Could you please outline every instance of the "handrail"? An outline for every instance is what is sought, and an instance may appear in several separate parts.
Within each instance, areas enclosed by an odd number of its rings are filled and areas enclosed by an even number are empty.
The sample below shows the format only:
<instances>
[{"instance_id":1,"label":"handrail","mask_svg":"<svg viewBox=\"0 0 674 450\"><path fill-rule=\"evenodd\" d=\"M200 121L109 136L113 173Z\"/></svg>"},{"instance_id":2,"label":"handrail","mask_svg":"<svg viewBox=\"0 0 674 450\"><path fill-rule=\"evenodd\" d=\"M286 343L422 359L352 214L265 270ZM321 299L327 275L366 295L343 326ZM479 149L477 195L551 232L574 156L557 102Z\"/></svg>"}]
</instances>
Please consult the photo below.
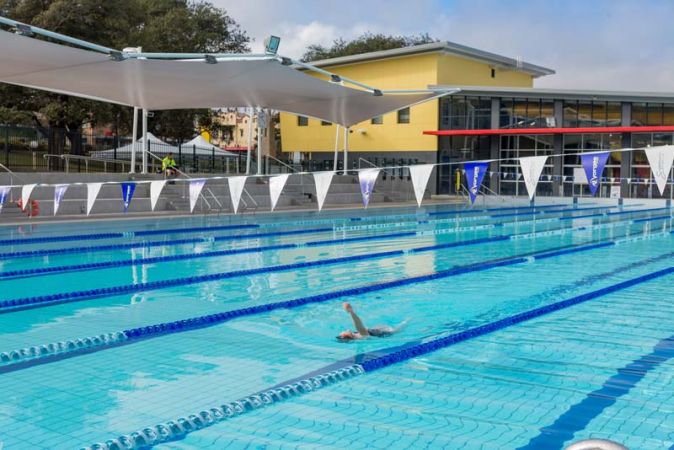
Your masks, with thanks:
<instances>
[{"instance_id":1,"label":"handrail","mask_svg":"<svg viewBox=\"0 0 674 450\"><path fill-rule=\"evenodd\" d=\"M77 159L85 161L85 170L88 174L89 161L102 162L104 166L104 172L108 173L107 172L107 163L122 164L122 171L124 171L124 167L127 163L124 161L113 159L96 158L88 156L79 155L63 154L62 155L56 154L44 154L43 158L47 160L50 158L59 158L65 161L66 166L65 169L65 173L69 173L69 165L70 159Z\"/></svg>"},{"instance_id":2,"label":"handrail","mask_svg":"<svg viewBox=\"0 0 674 450\"><path fill-rule=\"evenodd\" d=\"M29 184L27 180L22 177L18 175L2 164L0 164L0 168L4 170L8 173L10 174L10 184L13 185L13 183L12 179L15 177L26 184Z\"/></svg>"},{"instance_id":3,"label":"handrail","mask_svg":"<svg viewBox=\"0 0 674 450\"><path fill-rule=\"evenodd\" d=\"M359 157L358 168L361 169L361 161L365 161L367 163L372 167L377 168L381 168L365 158ZM380 169L384 172L388 174L392 177L393 177L397 176L393 173L385 169Z\"/></svg>"},{"instance_id":4,"label":"handrail","mask_svg":"<svg viewBox=\"0 0 674 450\"><path fill-rule=\"evenodd\" d=\"M223 206L219 200L215 196L209 187L204 187L211 195L222 210ZM150 151L146 149L147 154L153 158L159 161L164 161L159 156ZM191 177L181 170L177 168L173 168L176 172L188 179L193 179ZM200 196L207 206L209 210L212 209L210 204L204 195L200 192Z\"/></svg>"},{"instance_id":5,"label":"handrail","mask_svg":"<svg viewBox=\"0 0 674 450\"><path fill-rule=\"evenodd\" d=\"M274 160L275 161L291 170L292 172L296 172L296 169L295 169L291 166L274 157L270 155L263 155L263 157Z\"/></svg>"}]
</instances>

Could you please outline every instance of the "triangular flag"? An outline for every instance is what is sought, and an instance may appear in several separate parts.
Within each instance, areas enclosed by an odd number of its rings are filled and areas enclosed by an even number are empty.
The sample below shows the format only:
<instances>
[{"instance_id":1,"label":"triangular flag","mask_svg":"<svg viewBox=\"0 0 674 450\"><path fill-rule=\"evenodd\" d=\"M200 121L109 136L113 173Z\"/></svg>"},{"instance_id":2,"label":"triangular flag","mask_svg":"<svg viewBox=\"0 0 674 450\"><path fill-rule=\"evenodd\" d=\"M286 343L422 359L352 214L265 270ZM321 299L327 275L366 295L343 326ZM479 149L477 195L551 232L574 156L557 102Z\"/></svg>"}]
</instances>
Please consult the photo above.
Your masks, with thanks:
<instances>
[{"instance_id":1,"label":"triangular flag","mask_svg":"<svg viewBox=\"0 0 674 450\"><path fill-rule=\"evenodd\" d=\"M54 208L53 215L56 215L59 208L60 204L63 199L66 192L69 186L68 184L59 184L54 187Z\"/></svg>"},{"instance_id":2,"label":"triangular flag","mask_svg":"<svg viewBox=\"0 0 674 450\"><path fill-rule=\"evenodd\" d=\"M103 183L87 183L87 216L89 215L92 209L96 199L99 193Z\"/></svg>"},{"instance_id":3,"label":"triangular flag","mask_svg":"<svg viewBox=\"0 0 674 450\"><path fill-rule=\"evenodd\" d=\"M631 178L627 178L626 180L627 184L631 184Z\"/></svg>"},{"instance_id":4,"label":"triangular flag","mask_svg":"<svg viewBox=\"0 0 674 450\"><path fill-rule=\"evenodd\" d=\"M592 152L581 155L581 161L591 193L594 197L602 179L602 174L607 160L610 154L609 152Z\"/></svg>"},{"instance_id":5,"label":"triangular flag","mask_svg":"<svg viewBox=\"0 0 674 450\"><path fill-rule=\"evenodd\" d=\"M465 163L464 165L465 173L471 204L474 203L479 191L483 179L488 167L488 163L484 162L477 162L475 163Z\"/></svg>"},{"instance_id":6,"label":"triangular flag","mask_svg":"<svg viewBox=\"0 0 674 450\"><path fill-rule=\"evenodd\" d=\"M329 171L324 171L320 172L314 172L313 174L315 182L317 198L318 206L319 211L321 211L331 183L334 173L335 172Z\"/></svg>"},{"instance_id":7,"label":"triangular flag","mask_svg":"<svg viewBox=\"0 0 674 450\"><path fill-rule=\"evenodd\" d=\"M420 208L427 184L435 164L423 164L421 165L417 165L409 166L410 176L412 183L415 197Z\"/></svg>"},{"instance_id":8,"label":"triangular flag","mask_svg":"<svg viewBox=\"0 0 674 450\"><path fill-rule=\"evenodd\" d=\"M150 186L150 190L151 210L154 211L158 200L163 189L167 181L168 180L154 180L156 181L151 181Z\"/></svg>"},{"instance_id":9,"label":"triangular flag","mask_svg":"<svg viewBox=\"0 0 674 450\"><path fill-rule=\"evenodd\" d=\"M189 188L189 192L190 212L194 212L193 211L196 205L197 200L205 184L205 180L201 179L195 179L190 181Z\"/></svg>"},{"instance_id":10,"label":"triangular flag","mask_svg":"<svg viewBox=\"0 0 674 450\"><path fill-rule=\"evenodd\" d=\"M520 165L524 179L526 188L531 201L535 195L537 185L547 160L547 156L534 156L532 157L525 157L519 158Z\"/></svg>"},{"instance_id":11,"label":"triangular flag","mask_svg":"<svg viewBox=\"0 0 674 450\"><path fill-rule=\"evenodd\" d=\"M290 174L282 174L269 178L270 200L271 204L271 210L273 211L277 204L279 198Z\"/></svg>"},{"instance_id":12,"label":"triangular flag","mask_svg":"<svg viewBox=\"0 0 674 450\"><path fill-rule=\"evenodd\" d=\"M670 174L671 168L674 161L674 146L670 145L664 145L666 146L650 147L645 149L646 154L654 177L661 195L663 194L667 184L667 180Z\"/></svg>"},{"instance_id":13,"label":"triangular flag","mask_svg":"<svg viewBox=\"0 0 674 450\"><path fill-rule=\"evenodd\" d=\"M233 177L228 177L228 183L230 196L233 208L235 214L237 213L242 193L246 182L247 176L237 176Z\"/></svg>"},{"instance_id":14,"label":"triangular flag","mask_svg":"<svg viewBox=\"0 0 674 450\"><path fill-rule=\"evenodd\" d=\"M11 187L9 186L0 186L0 212L6 200L7 196L10 191Z\"/></svg>"},{"instance_id":15,"label":"triangular flag","mask_svg":"<svg viewBox=\"0 0 674 450\"><path fill-rule=\"evenodd\" d=\"M125 214L126 213L133 197L135 191L136 183L132 182L125 182L121 184L122 197Z\"/></svg>"},{"instance_id":16,"label":"triangular flag","mask_svg":"<svg viewBox=\"0 0 674 450\"><path fill-rule=\"evenodd\" d=\"M374 186L380 171L377 167L376 169L370 169L362 170L358 172L359 181L364 207L367 208L369 204L370 199L374 189Z\"/></svg>"},{"instance_id":17,"label":"triangular flag","mask_svg":"<svg viewBox=\"0 0 674 450\"><path fill-rule=\"evenodd\" d=\"M21 195L22 210L24 210L25 211L29 204L29 202L30 196L33 190L36 186L36 184L30 184L22 186Z\"/></svg>"}]
</instances>

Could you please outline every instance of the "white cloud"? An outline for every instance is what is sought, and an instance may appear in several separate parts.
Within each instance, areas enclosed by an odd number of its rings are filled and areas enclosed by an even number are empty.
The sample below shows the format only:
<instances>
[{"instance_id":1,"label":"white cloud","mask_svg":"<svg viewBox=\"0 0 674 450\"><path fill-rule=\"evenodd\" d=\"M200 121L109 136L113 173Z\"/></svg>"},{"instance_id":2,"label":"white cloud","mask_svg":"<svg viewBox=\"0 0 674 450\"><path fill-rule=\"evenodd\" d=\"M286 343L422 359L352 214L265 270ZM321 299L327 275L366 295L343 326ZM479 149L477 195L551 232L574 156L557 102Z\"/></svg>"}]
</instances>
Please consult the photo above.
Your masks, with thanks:
<instances>
[{"instance_id":1,"label":"white cloud","mask_svg":"<svg viewBox=\"0 0 674 450\"><path fill-rule=\"evenodd\" d=\"M674 2L623 0L568 0L563 2L474 0L418 0L414 2L399 0L343 0L339 2L247 0L214 0L217 5L225 8L256 41L252 46L259 51L265 37L273 33L282 37L280 53L295 57L301 56L308 45L316 43L328 45L337 37L352 38L366 31L394 34L417 34L427 32L440 40L448 40L513 57L520 56L526 61L555 69L558 74L538 79L536 86L549 87L657 91L674 91L671 74L674 70L674 34L669 31L674 13Z\"/></svg>"}]
</instances>

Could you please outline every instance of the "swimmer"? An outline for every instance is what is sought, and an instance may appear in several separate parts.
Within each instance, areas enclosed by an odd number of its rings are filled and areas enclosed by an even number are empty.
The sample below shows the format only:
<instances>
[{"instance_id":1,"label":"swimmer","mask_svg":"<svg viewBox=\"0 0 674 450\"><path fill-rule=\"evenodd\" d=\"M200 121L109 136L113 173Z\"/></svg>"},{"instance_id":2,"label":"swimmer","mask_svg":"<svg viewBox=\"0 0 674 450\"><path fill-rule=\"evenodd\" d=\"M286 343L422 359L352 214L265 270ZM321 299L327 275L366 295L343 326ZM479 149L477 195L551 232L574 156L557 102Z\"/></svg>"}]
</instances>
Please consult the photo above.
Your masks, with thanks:
<instances>
[{"instance_id":1,"label":"swimmer","mask_svg":"<svg viewBox=\"0 0 674 450\"><path fill-rule=\"evenodd\" d=\"M340 333L337 337L338 340L345 341L364 339L371 336L374 337L387 337L401 330L407 322L404 322L397 327L383 326L379 326L372 328L365 327L362 321L354 311L352 307L348 302L343 302L343 308L351 317L356 331L347 330Z\"/></svg>"}]
</instances>

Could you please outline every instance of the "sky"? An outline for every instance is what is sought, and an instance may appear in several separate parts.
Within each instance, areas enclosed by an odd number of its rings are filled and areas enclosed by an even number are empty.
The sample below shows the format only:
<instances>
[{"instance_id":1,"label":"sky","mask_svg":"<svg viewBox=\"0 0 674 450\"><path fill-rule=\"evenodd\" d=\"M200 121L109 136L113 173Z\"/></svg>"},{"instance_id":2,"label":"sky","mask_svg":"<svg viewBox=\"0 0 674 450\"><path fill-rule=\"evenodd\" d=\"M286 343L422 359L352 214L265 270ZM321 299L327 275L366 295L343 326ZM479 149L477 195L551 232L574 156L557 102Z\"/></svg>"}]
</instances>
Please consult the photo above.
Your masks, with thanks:
<instances>
[{"instance_id":1,"label":"sky","mask_svg":"<svg viewBox=\"0 0 674 450\"><path fill-rule=\"evenodd\" d=\"M337 38L351 39L365 32L401 35L428 33L435 39L450 41L515 58L520 57L525 61L553 69L558 73L535 80L535 87L550 88L654 91L674 92L674 1L662 0L396 0L211 0L215 5L225 9L253 39L253 50L261 50L266 36L273 34L282 37L279 54L300 58L309 44L329 45Z\"/></svg>"}]
</instances>

